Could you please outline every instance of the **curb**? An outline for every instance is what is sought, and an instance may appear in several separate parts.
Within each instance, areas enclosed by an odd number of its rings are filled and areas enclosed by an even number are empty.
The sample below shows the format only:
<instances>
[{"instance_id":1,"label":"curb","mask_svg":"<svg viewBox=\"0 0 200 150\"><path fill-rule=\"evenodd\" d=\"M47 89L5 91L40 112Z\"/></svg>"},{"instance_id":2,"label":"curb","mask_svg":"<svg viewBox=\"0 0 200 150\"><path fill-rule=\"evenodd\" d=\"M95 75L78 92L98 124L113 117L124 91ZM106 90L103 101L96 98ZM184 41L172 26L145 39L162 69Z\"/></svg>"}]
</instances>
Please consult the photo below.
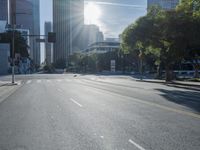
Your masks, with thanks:
<instances>
[{"instance_id":1,"label":"curb","mask_svg":"<svg viewBox=\"0 0 200 150\"><path fill-rule=\"evenodd\" d=\"M0 87L7 86L12 86L21 85L21 82L9 83L11 82L0 82Z\"/></svg>"},{"instance_id":2,"label":"curb","mask_svg":"<svg viewBox=\"0 0 200 150\"><path fill-rule=\"evenodd\" d=\"M162 84L173 87L181 88L185 88L186 89L200 91L200 85L188 84L182 83L172 82L174 81L170 82L157 81L153 81L141 80L136 80L134 81L140 82L153 83Z\"/></svg>"}]
</instances>

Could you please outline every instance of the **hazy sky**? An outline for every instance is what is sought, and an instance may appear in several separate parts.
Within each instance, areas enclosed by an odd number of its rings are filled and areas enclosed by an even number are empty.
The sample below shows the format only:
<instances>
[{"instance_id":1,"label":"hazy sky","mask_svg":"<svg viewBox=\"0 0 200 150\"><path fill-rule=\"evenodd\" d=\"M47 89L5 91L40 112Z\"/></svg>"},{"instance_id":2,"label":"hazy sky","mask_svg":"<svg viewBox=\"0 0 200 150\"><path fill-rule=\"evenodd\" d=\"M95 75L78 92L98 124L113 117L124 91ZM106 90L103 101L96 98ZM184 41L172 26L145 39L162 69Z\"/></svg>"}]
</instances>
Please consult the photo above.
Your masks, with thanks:
<instances>
[{"instance_id":1,"label":"hazy sky","mask_svg":"<svg viewBox=\"0 0 200 150\"><path fill-rule=\"evenodd\" d=\"M128 25L133 22L138 18L146 14L146 9L147 3L146 5L146 0L89 0L86 2L91 1L96 1L96 3L95 3L100 9L102 13L101 17L99 19L99 25L101 29L104 33L106 37L118 37L118 36L124 29Z\"/></svg>"},{"instance_id":2,"label":"hazy sky","mask_svg":"<svg viewBox=\"0 0 200 150\"><path fill-rule=\"evenodd\" d=\"M101 16L100 16L98 21L98 25L103 32L106 38L107 37L118 37L118 36L128 25L132 23L138 18L145 15L146 14L147 0L85 0L85 4L86 6L89 2L93 2L93 4L97 5L99 9L101 12ZM44 22L47 21L52 21L52 0L40 0L40 4L41 24L41 31L42 35L44 31ZM43 45L42 47L41 51L42 49L43 51Z\"/></svg>"},{"instance_id":3,"label":"hazy sky","mask_svg":"<svg viewBox=\"0 0 200 150\"><path fill-rule=\"evenodd\" d=\"M99 25L101 29L104 33L106 37L118 37L118 36L123 30L127 25L133 22L139 17L145 15L147 3L146 0L88 0L84 2L86 6L88 2L92 1L96 6L97 4L101 12L101 16L99 19ZM40 8L41 14L41 31L43 32L44 25L44 21L52 21L52 0L40 0L41 6L40 4L41 10Z\"/></svg>"}]
</instances>

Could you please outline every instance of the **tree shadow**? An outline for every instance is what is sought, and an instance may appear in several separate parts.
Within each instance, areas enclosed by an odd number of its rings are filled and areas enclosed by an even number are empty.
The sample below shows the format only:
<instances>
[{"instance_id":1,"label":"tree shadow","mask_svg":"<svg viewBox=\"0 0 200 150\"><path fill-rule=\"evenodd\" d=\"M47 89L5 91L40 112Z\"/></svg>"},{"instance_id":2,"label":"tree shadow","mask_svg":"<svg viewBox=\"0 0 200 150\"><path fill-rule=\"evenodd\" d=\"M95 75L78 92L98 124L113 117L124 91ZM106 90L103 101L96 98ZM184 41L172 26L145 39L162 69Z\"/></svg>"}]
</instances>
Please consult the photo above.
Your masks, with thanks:
<instances>
[{"instance_id":1,"label":"tree shadow","mask_svg":"<svg viewBox=\"0 0 200 150\"><path fill-rule=\"evenodd\" d=\"M167 100L171 102L173 102L180 105L187 107L199 113L200 113L200 92L194 91L186 91L172 90L174 91L163 89L154 89L161 92L160 96L161 95L162 96Z\"/></svg>"}]
</instances>

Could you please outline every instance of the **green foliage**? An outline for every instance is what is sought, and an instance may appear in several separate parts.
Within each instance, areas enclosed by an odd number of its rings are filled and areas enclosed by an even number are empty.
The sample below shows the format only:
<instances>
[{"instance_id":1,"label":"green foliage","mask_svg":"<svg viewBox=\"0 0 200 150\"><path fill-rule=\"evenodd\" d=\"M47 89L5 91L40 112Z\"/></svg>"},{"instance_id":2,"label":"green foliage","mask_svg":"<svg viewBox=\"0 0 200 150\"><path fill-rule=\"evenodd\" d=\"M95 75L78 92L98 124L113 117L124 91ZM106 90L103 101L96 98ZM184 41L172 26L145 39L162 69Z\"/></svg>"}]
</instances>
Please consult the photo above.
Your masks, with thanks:
<instances>
[{"instance_id":1,"label":"green foliage","mask_svg":"<svg viewBox=\"0 0 200 150\"><path fill-rule=\"evenodd\" d=\"M172 65L173 65L177 62L179 62L190 54L189 51L195 47L200 47L200 0L183 0L183 2L178 6L176 10L168 11L161 10L159 7L153 7L149 10L147 15L138 19L136 22L129 26L125 29L122 35L122 42L121 47L124 51L128 51L135 54L139 56L138 51L142 53L147 55L152 54L156 57L155 64L159 65L160 63L164 64L166 69L170 69Z\"/></svg>"},{"instance_id":2,"label":"green foliage","mask_svg":"<svg viewBox=\"0 0 200 150\"><path fill-rule=\"evenodd\" d=\"M45 65L43 68L44 71L48 73L54 73L55 71L55 67L54 69L53 65Z\"/></svg>"},{"instance_id":3,"label":"green foliage","mask_svg":"<svg viewBox=\"0 0 200 150\"><path fill-rule=\"evenodd\" d=\"M56 61L53 65L54 67L58 69L62 69L66 68L66 60L64 59L60 59Z\"/></svg>"},{"instance_id":4,"label":"green foliage","mask_svg":"<svg viewBox=\"0 0 200 150\"><path fill-rule=\"evenodd\" d=\"M29 46L28 48L27 41L23 38L25 37L22 37L21 33L17 31L16 30L14 34L15 40L15 53L19 53L22 57L29 57L28 50ZM4 43L10 43L11 45L10 55L11 53L12 55L12 41L13 33L12 31L8 31L6 32L1 34L1 42Z\"/></svg>"},{"instance_id":5,"label":"green foliage","mask_svg":"<svg viewBox=\"0 0 200 150\"><path fill-rule=\"evenodd\" d=\"M78 64L81 57L81 54L79 53L74 53L74 54L69 57L71 58L69 58L71 63L76 64Z\"/></svg>"},{"instance_id":6,"label":"green foliage","mask_svg":"<svg viewBox=\"0 0 200 150\"><path fill-rule=\"evenodd\" d=\"M200 1L198 0L182 0L180 5L177 7L177 11L182 12L186 15L191 16L189 17L200 18Z\"/></svg>"},{"instance_id":7,"label":"green foliage","mask_svg":"<svg viewBox=\"0 0 200 150\"><path fill-rule=\"evenodd\" d=\"M92 73L104 71L105 70L110 71L110 64L111 60L115 60L116 62L116 69L118 70L122 70L122 54L120 50L114 50L116 51L106 52L108 53L96 54L96 53L88 55L82 54L82 55L78 53L73 54L70 58L70 64L72 64L73 68L79 72L88 72Z\"/></svg>"}]
</instances>

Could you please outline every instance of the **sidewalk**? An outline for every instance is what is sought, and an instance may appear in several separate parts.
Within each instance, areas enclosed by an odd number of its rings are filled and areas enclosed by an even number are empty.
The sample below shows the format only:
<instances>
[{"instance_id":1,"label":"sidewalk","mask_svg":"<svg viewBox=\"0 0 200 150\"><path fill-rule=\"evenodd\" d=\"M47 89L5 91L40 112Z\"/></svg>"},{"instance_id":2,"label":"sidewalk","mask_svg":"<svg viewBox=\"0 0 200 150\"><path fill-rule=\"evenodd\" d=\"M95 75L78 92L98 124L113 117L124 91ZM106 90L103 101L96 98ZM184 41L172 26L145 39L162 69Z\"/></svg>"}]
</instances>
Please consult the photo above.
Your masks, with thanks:
<instances>
[{"instance_id":1,"label":"sidewalk","mask_svg":"<svg viewBox=\"0 0 200 150\"><path fill-rule=\"evenodd\" d=\"M141 82L157 83L164 84L170 86L171 86L179 88L183 88L187 89L200 91L200 82L196 82L184 81L178 81L166 82L165 80L149 79L144 79L142 80L136 79L136 81Z\"/></svg>"},{"instance_id":2,"label":"sidewalk","mask_svg":"<svg viewBox=\"0 0 200 150\"><path fill-rule=\"evenodd\" d=\"M177 80L167 83L166 82L165 80L151 79L147 79L139 80L141 79L136 79L136 81L150 82L157 83L171 84L178 84L182 85L195 86L200 87L200 82L196 82L186 81L175 81Z\"/></svg>"},{"instance_id":3,"label":"sidewalk","mask_svg":"<svg viewBox=\"0 0 200 150\"><path fill-rule=\"evenodd\" d=\"M139 82L155 83L160 84L161 84L173 87L182 88L191 90L195 90L200 91L200 82L183 81L177 81L167 82L164 80L155 79L146 77L147 76L143 76L143 80L140 80L140 76L136 76L124 75L109 75L105 76L105 75L103 76L98 76L101 78L106 78L104 77L108 78L111 77L109 78L114 78L127 79Z\"/></svg>"},{"instance_id":4,"label":"sidewalk","mask_svg":"<svg viewBox=\"0 0 200 150\"><path fill-rule=\"evenodd\" d=\"M2 102L16 90L19 89L17 88L21 86L18 84L14 84L14 85L9 81L0 81L0 104Z\"/></svg>"},{"instance_id":5,"label":"sidewalk","mask_svg":"<svg viewBox=\"0 0 200 150\"><path fill-rule=\"evenodd\" d=\"M0 81L0 87L4 86L10 83L6 81Z\"/></svg>"}]
</instances>

